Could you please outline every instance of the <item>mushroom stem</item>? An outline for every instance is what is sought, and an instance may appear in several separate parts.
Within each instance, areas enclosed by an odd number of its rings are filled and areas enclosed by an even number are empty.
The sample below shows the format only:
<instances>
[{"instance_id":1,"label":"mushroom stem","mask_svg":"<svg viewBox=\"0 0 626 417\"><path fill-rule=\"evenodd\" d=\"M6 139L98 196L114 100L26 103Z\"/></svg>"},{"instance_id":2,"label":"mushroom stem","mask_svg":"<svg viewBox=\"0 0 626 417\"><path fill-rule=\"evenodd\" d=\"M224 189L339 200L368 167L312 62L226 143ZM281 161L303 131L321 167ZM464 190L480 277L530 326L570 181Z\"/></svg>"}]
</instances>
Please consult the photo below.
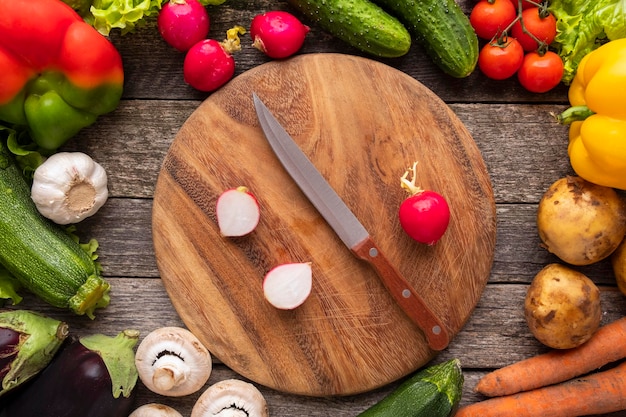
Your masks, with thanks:
<instances>
[{"instance_id":1,"label":"mushroom stem","mask_svg":"<svg viewBox=\"0 0 626 417\"><path fill-rule=\"evenodd\" d=\"M168 391L185 382L186 378L186 374L190 372L189 368L181 358L172 353L167 353L158 359L153 366L154 370L152 380L156 388L163 391Z\"/></svg>"}]
</instances>

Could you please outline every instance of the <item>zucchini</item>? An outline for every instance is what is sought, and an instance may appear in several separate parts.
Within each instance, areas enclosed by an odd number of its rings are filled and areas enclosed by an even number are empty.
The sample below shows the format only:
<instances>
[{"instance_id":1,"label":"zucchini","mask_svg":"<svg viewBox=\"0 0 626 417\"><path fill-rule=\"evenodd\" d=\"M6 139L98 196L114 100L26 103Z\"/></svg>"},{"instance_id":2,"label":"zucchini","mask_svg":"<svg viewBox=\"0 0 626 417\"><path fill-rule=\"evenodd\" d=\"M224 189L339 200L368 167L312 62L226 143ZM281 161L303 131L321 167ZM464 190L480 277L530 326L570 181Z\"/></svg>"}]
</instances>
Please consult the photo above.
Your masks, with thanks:
<instances>
[{"instance_id":1,"label":"zucchini","mask_svg":"<svg viewBox=\"0 0 626 417\"><path fill-rule=\"evenodd\" d=\"M399 18L401 22L405 24L417 43L421 44L434 63L446 73L454 77L461 78L468 76L474 71L478 60L479 48L478 38L469 20L455 0L372 0L377 4Z\"/></svg>"},{"instance_id":2,"label":"zucchini","mask_svg":"<svg viewBox=\"0 0 626 417\"><path fill-rule=\"evenodd\" d=\"M380 57L389 58L398 57L404 55L409 51L411 44L411 36L405 26L395 17L388 14L380 7L368 0L288 0L291 5L312 21L334 36L346 42L352 46L364 52Z\"/></svg>"},{"instance_id":3,"label":"zucchini","mask_svg":"<svg viewBox=\"0 0 626 417\"><path fill-rule=\"evenodd\" d=\"M79 315L86 315L93 319L95 309L108 305L110 285L100 276L100 269L91 256L65 229L42 216L38 211L30 196L30 188L25 178L8 149L5 140L0 137L0 264L26 289L54 307L67 308Z\"/></svg>"},{"instance_id":4,"label":"zucchini","mask_svg":"<svg viewBox=\"0 0 626 417\"><path fill-rule=\"evenodd\" d=\"M448 417L456 410L461 398L464 379L458 359L453 359L446 362L441 363L422 370L413 375L387 396L377 403L356 417Z\"/></svg>"}]
</instances>

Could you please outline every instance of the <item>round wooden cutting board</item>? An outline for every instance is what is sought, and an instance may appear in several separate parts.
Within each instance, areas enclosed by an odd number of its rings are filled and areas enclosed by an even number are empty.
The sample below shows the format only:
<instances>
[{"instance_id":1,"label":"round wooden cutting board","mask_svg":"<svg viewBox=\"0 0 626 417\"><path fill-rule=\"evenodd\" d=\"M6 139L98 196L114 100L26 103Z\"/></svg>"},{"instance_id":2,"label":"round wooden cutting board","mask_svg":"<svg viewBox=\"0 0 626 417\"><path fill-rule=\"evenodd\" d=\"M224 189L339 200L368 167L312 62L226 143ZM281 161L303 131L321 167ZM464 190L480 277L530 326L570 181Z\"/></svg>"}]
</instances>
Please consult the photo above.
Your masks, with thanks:
<instances>
[{"instance_id":1,"label":"round wooden cutting board","mask_svg":"<svg viewBox=\"0 0 626 417\"><path fill-rule=\"evenodd\" d=\"M166 290L183 321L219 360L247 379L279 391L312 396L346 395L370 391L407 375L429 362L438 353L429 349L422 332L400 310L369 265L354 258L293 182L273 153L260 128L251 97L255 91L369 231L380 248L414 286L453 337L462 328L477 303L489 277L494 252L496 228L495 206L489 177L480 152L468 131L444 102L415 79L382 63L358 57L335 54L309 54L282 61L269 62L242 74L204 101L182 126L164 160L156 186L153 210L153 236L157 262ZM451 222L445 235L434 247L413 242L400 228L396 211L407 194L400 186L400 176L417 160L418 184L444 194L451 208ZM263 276L274 266L294 262L312 262L314 284L311 295L303 305L292 311L278 310L265 301L262 289ZM252 234L239 238L226 238L220 235L215 214L216 200L224 190L244 185L258 198L262 220Z\"/></svg>"}]
</instances>

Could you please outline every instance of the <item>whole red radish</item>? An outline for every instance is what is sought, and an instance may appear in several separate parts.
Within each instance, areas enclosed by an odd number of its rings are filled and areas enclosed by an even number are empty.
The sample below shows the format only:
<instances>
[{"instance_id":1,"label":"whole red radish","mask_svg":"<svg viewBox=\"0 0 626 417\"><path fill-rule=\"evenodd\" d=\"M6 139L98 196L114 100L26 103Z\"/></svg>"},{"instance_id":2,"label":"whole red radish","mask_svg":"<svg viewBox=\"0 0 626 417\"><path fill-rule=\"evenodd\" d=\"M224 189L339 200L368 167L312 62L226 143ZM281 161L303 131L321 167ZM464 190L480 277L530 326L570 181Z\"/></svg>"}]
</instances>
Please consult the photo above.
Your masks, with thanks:
<instances>
[{"instance_id":1,"label":"whole red radish","mask_svg":"<svg viewBox=\"0 0 626 417\"><path fill-rule=\"evenodd\" d=\"M253 18L250 29L250 34L253 41L253 46L263 52L270 57L276 59L286 58L296 53L302 46L306 36L310 29L309 27L301 23L296 17L289 13L284 11L271 11L256 16Z\"/></svg>"},{"instance_id":2,"label":"whole red radish","mask_svg":"<svg viewBox=\"0 0 626 417\"><path fill-rule=\"evenodd\" d=\"M434 245L443 235L447 229L450 218L450 213L449 206L445 198L437 192L422 189L415 185L416 177L416 162L413 167L406 171L401 180L402 187L408 190L411 195L402 202L399 209L399 219L402 227L407 234L416 241L429 245ZM406 179L410 172L414 173L411 181Z\"/></svg>"},{"instance_id":3,"label":"whole red radish","mask_svg":"<svg viewBox=\"0 0 626 417\"><path fill-rule=\"evenodd\" d=\"M165 41L174 48L182 52L187 51L196 43L207 37L210 25L210 21L208 13L198 0L169 0L162 8L158 15L157 22L158 30Z\"/></svg>"},{"instance_id":4,"label":"whole red radish","mask_svg":"<svg viewBox=\"0 0 626 417\"><path fill-rule=\"evenodd\" d=\"M199 42L192 46L186 54L183 66L184 79L189 85L198 90L205 92L211 92L216 90L225 84L233 77L235 70L235 61L231 53L240 50L240 40L238 35L246 32L240 25L228 30L226 41L220 42L213 39L206 39Z\"/></svg>"},{"instance_id":5,"label":"whole red radish","mask_svg":"<svg viewBox=\"0 0 626 417\"><path fill-rule=\"evenodd\" d=\"M252 232L256 227L260 219L260 212L258 203L253 194L249 192L248 187L241 186L224 191L219 197L216 204L216 215L219 229L221 234L226 237L238 237L246 235Z\"/></svg>"}]
</instances>

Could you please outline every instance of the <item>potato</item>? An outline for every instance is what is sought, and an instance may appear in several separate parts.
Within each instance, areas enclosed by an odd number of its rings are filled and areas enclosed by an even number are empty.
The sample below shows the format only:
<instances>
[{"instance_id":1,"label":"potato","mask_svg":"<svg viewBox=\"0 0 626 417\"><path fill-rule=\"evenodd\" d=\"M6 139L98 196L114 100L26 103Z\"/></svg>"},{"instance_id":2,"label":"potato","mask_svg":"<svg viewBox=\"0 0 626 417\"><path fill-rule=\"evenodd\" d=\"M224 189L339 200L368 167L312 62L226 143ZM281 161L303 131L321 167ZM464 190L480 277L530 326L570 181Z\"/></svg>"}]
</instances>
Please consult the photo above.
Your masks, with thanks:
<instances>
[{"instance_id":1,"label":"potato","mask_svg":"<svg viewBox=\"0 0 626 417\"><path fill-rule=\"evenodd\" d=\"M626 238L612 254L610 259L612 267L616 280L619 289L622 294L626 295Z\"/></svg>"},{"instance_id":2,"label":"potato","mask_svg":"<svg viewBox=\"0 0 626 417\"><path fill-rule=\"evenodd\" d=\"M537 274L529 287L525 301L525 318L532 334L542 343L554 349L569 349L580 345L589 339L598 328L601 320L601 311L600 292L596 285L589 278L583 274L563 265L554 263L548 265Z\"/></svg>"},{"instance_id":3,"label":"potato","mask_svg":"<svg viewBox=\"0 0 626 417\"><path fill-rule=\"evenodd\" d=\"M588 265L606 258L615 250L626 234L626 207L624 202L614 189L593 184L579 177L570 176L557 180L544 194L539 204L537 215L537 224L539 235L545 248L563 261L572 265Z\"/></svg>"}]
</instances>

